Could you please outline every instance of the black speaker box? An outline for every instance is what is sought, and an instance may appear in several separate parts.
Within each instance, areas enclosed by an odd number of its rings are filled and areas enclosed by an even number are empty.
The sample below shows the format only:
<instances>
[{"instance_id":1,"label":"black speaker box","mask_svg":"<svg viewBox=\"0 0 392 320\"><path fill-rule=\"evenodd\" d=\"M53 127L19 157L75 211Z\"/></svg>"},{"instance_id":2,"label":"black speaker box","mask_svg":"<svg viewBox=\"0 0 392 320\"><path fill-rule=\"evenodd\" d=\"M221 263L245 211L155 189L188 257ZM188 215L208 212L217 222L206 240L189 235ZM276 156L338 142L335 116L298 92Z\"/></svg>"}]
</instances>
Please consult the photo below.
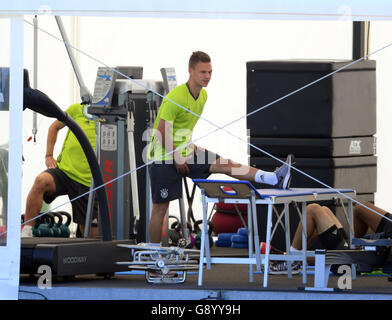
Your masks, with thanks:
<instances>
[{"instance_id":1,"label":"black speaker box","mask_svg":"<svg viewBox=\"0 0 392 320\"><path fill-rule=\"evenodd\" d=\"M305 86L306 88L286 97L262 110L247 116L247 126L250 136L273 137L286 137L315 138L365 136L373 136L376 132L376 62L372 60L363 60L348 67L330 76L325 76L352 62L351 60L332 61L312 60L294 60L290 61L253 61L247 62L247 110L248 114L277 100ZM308 85L322 77L326 77L314 84Z\"/></svg>"}]
</instances>

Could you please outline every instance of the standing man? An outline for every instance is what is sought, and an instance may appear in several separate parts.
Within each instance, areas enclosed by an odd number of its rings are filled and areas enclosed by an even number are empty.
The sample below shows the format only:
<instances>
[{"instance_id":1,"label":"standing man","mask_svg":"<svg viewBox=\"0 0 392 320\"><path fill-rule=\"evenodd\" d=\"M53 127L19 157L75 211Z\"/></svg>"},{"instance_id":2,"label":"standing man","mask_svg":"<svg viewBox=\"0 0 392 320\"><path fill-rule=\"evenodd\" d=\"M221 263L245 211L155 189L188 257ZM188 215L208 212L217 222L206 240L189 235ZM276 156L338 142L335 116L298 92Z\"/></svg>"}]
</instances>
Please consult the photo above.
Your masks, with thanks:
<instances>
[{"instance_id":1,"label":"standing man","mask_svg":"<svg viewBox=\"0 0 392 320\"><path fill-rule=\"evenodd\" d=\"M285 162L289 165L284 164L274 172L267 172L251 167L236 163L229 159L225 159L214 153L197 146L191 142L193 130L203 111L207 98L207 93L205 89L211 79L212 71L211 59L208 54L197 50L191 55L188 66L189 78L187 82L171 90L162 103L155 121L153 135L150 142L148 159L155 161L149 168L152 196L152 208L149 226L149 237L151 243L160 243L163 220L169 205L170 201L181 198L182 194L182 177L187 176L191 178L206 178L212 173L225 174L238 179L267 184L277 188L286 189L289 183L290 177L291 154ZM182 106L190 111L184 110Z\"/></svg>"}]
</instances>

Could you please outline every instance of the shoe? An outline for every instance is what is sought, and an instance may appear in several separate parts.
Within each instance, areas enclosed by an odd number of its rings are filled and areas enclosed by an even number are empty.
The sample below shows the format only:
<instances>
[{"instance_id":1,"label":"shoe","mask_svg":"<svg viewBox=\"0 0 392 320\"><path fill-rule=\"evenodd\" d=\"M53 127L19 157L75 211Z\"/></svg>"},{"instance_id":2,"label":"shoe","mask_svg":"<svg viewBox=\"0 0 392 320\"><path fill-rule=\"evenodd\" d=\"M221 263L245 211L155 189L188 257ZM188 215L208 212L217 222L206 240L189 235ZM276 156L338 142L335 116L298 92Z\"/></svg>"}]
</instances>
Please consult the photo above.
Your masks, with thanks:
<instances>
[{"instance_id":1,"label":"shoe","mask_svg":"<svg viewBox=\"0 0 392 320\"><path fill-rule=\"evenodd\" d=\"M25 225L22 230L21 233L21 238L26 238L33 237L32 228L33 227L29 225Z\"/></svg>"},{"instance_id":2,"label":"shoe","mask_svg":"<svg viewBox=\"0 0 392 320\"><path fill-rule=\"evenodd\" d=\"M285 163L274 171L277 177L278 181L275 187L279 189L288 189L291 179L291 172L290 168L293 162L294 158L293 154L289 154L286 159Z\"/></svg>"},{"instance_id":3,"label":"shoe","mask_svg":"<svg viewBox=\"0 0 392 320\"><path fill-rule=\"evenodd\" d=\"M270 264L269 269L269 274L273 274L277 275L282 274L287 274L288 272L288 265L286 261L282 261L284 262L278 262ZM296 261L291 263L291 273L294 274L298 274L300 271L302 263L298 261Z\"/></svg>"}]
</instances>

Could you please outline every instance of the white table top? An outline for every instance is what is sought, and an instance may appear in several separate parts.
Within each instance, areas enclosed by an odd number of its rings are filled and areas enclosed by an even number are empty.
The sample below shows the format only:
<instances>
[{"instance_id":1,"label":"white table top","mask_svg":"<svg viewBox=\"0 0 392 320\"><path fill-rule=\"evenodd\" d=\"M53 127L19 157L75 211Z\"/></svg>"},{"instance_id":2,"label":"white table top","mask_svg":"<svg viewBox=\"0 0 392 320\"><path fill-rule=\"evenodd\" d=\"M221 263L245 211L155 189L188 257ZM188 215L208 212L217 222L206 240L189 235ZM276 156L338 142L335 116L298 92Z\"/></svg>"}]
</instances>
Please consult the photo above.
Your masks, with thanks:
<instances>
[{"instance_id":1,"label":"white table top","mask_svg":"<svg viewBox=\"0 0 392 320\"><path fill-rule=\"evenodd\" d=\"M241 195L236 198L235 192L226 194L219 190L221 184L227 187L233 187L234 190L239 185L243 186L246 185L249 189L254 191L256 203L286 203L294 201L302 202L328 200L331 200L335 198L350 198L355 197L355 190L351 189L309 188L292 188L284 190L282 189L256 189L249 181L233 180L219 180L197 179L192 180L201 188L207 184L211 185L215 185L216 192L210 194L206 191L207 202L217 202L222 201L226 203L248 203L249 199ZM215 196L218 194L219 192L219 196Z\"/></svg>"}]
</instances>

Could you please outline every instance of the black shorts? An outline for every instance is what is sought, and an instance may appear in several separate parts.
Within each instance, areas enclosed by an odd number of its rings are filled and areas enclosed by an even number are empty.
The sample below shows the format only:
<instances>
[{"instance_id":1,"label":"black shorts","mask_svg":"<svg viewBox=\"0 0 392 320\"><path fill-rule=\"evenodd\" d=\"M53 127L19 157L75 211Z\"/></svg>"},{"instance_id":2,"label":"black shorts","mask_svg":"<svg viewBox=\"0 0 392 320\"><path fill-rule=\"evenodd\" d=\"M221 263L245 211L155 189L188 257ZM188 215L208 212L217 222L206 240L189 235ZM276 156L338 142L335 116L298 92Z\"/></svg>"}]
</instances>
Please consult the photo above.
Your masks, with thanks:
<instances>
[{"instance_id":1,"label":"black shorts","mask_svg":"<svg viewBox=\"0 0 392 320\"><path fill-rule=\"evenodd\" d=\"M182 175L178 173L172 161L168 161L154 162L148 167L151 183L152 203L165 203L182 197ZM198 152L198 157L193 153L191 157L187 162L190 171L186 176L192 179L206 179L210 174L209 170L211 165L221 156L207 150L204 151L199 149Z\"/></svg>"},{"instance_id":2,"label":"black shorts","mask_svg":"<svg viewBox=\"0 0 392 320\"><path fill-rule=\"evenodd\" d=\"M347 236L343 228L338 228L335 224L328 229L314 238L309 246L309 250L321 249L332 250L338 250L349 249L348 241L347 240Z\"/></svg>"},{"instance_id":3,"label":"black shorts","mask_svg":"<svg viewBox=\"0 0 392 320\"><path fill-rule=\"evenodd\" d=\"M49 173L54 179L56 187L56 193L51 195L45 194L44 197L44 202L50 203L57 197L63 195L68 195L68 198L71 200L89 191L90 188L71 179L62 171L58 168L51 168L44 171ZM88 194L75 200L71 201L72 209L73 222L84 225L86 216L89 194ZM93 219L97 218L98 206L98 202L94 200L92 213Z\"/></svg>"},{"instance_id":4,"label":"black shorts","mask_svg":"<svg viewBox=\"0 0 392 320\"><path fill-rule=\"evenodd\" d=\"M384 232L388 233L392 232L392 222L389 221L389 220L382 218L380 222L378 227L377 228L376 233L380 233ZM384 216L390 219L392 219L392 215L390 213L386 213Z\"/></svg>"}]
</instances>

